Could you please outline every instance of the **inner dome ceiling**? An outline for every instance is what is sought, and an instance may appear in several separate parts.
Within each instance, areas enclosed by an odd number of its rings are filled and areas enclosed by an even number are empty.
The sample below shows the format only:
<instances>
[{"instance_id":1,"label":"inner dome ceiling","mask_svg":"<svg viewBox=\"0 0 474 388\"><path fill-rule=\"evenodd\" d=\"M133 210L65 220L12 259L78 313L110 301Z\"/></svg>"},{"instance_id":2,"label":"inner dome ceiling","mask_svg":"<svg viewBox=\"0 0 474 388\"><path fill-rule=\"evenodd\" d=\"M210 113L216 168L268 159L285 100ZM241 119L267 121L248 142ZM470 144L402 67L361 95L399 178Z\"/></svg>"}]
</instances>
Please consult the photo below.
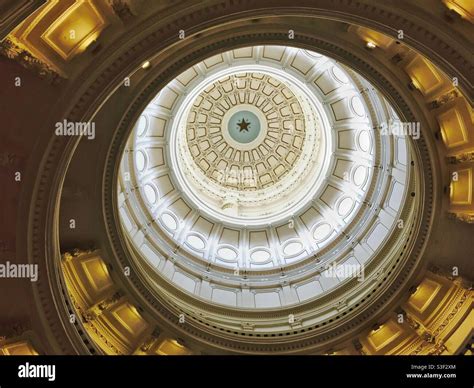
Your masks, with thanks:
<instances>
[{"instance_id":1,"label":"inner dome ceiling","mask_svg":"<svg viewBox=\"0 0 474 388\"><path fill-rule=\"evenodd\" d=\"M317 108L298 86L288 80L279 80L262 66L260 72L236 73L218 78L197 95L184 118L185 130L177 129L177 145L180 151L177 161L177 178L182 177L182 185L191 189L187 193L198 192L200 197L195 200L197 205L209 209L216 219L222 219L235 224L263 224L283 218L288 218L289 211L297 202L302 202L307 190L295 184L304 180L306 188L314 187L320 175L314 172L320 171L325 151L320 116ZM250 136L255 130L259 130L252 141L238 141L236 136ZM238 124L239 120L249 126L247 130L250 135L243 135ZM187 100L182 105L187 107Z\"/></svg>"},{"instance_id":2,"label":"inner dome ceiling","mask_svg":"<svg viewBox=\"0 0 474 388\"><path fill-rule=\"evenodd\" d=\"M191 296L180 307L185 311L192 310L193 300L234 309L256 310L280 308L308 302L317 303L318 299L343 287L363 295L363 287L370 284L345 275L331 273L330 266L367 267L377 274L390 263L406 236L396 226L400 219L410 223L415 213L413 201L407 200L407 192L414 183L409 168L410 148L404 137L382 136L375 129L383 122L399 120L393 109L368 81L330 58L306 50L282 46L254 46L225 52L196 64L170 82L150 103L138 121L130 137L122 160L118 194L122 225L134 248L137 263L156 291L172 298L176 292ZM229 123L233 115L243 113L234 123L254 124L259 130L254 139L239 141L230 134ZM285 172L278 176L280 165L284 166ZM263 325L262 330L280 330ZM362 276L371 277L370 270Z\"/></svg>"}]
</instances>

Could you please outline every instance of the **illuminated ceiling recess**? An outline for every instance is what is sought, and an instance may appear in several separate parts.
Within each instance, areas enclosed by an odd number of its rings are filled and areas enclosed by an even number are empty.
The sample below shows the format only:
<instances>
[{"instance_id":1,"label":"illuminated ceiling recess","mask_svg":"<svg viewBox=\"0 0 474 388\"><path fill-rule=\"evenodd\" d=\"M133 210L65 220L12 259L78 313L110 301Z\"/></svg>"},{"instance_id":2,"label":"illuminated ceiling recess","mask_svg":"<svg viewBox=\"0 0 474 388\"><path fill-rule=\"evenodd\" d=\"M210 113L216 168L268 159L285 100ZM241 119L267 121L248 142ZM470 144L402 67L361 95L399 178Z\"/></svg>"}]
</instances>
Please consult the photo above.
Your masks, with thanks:
<instances>
[{"instance_id":1,"label":"illuminated ceiling recess","mask_svg":"<svg viewBox=\"0 0 474 388\"><path fill-rule=\"evenodd\" d=\"M157 297L168 300L193 319L210 323L217 328L241 332L247 330L246 321L251 322L252 332L273 333L294 329L296 324L287 319L297 306L300 318L299 328L311 327L349 309L371 292L375 280L396 268L411 233L411 227L399 229L400 221L411 226L418 212L417 197L407 195L419 182L416 169L410 169L411 154L409 141L396 135L384 136L374 128L398 118L388 103L368 81L336 61L314 52L285 46L256 46L232 50L209 58L189 68L164 87L144 110L130 136L122 159L118 187L119 212L123 231L130 243L134 264ZM363 277L330 270L334 268L364 268ZM261 312L271 312L271 319Z\"/></svg>"},{"instance_id":2,"label":"illuminated ceiling recess","mask_svg":"<svg viewBox=\"0 0 474 388\"><path fill-rule=\"evenodd\" d=\"M30 52L39 60L46 64L66 79L71 69L70 61L85 52L88 48L110 24L110 20L113 14L106 2L98 0L83 1L65 0L54 0L48 2L36 12L32 14L10 34L9 38L18 46Z\"/></svg>"}]
</instances>

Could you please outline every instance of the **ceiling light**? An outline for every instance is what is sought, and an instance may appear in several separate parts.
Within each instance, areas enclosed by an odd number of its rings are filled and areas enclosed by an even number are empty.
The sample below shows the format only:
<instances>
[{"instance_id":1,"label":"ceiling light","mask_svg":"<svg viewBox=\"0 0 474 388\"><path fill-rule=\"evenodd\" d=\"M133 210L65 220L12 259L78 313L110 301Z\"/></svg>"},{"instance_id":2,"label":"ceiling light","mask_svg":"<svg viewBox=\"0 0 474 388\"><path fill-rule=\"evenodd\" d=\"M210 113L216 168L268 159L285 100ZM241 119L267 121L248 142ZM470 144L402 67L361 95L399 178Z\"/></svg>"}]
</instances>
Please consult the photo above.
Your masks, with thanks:
<instances>
[{"instance_id":1,"label":"ceiling light","mask_svg":"<svg viewBox=\"0 0 474 388\"><path fill-rule=\"evenodd\" d=\"M148 69L151 65L152 64L148 61L144 61L146 62L143 62L142 67L141 65L142 69Z\"/></svg>"},{"instance_id":2,"label":"ceiling light","mask_svg":"<svg viewBox=\"0 0 474 388\"><path fill-rule=\"evenodd\" d=\"M420 88L418 82L416 80L412 79L408 84L409 89L412 90L419 90Z\"/></svg>"},{"instance_id":3,"label":"ceiling light","mask_svg":"<svg viewBox=\"0 0 474 388\"><path fill-rule=\"evenodd\" d=\"M172 343L178 347L183 348L184 348L183 340L178 338L178 339L170 341L172 342Z\"/></svg>"},{"instance_id":4,"label":"ceiling light","mask_svg":"<svg viewBox=\"0 0 474 388\"><path fill-rule=\"evenodd\" d=\"M366 48L371 49L372 49L376 48L376 44L370 41L369 40L366 44Z\"/></svg>"},{"instance_id":5,"label":"ceiling light","mask_svg":"<svg viewBox=\"0 0 474 388\"><path fill-rule=\"evenodd\" d=\"M377 323L375 323L372 328L372 333L374 333L378 331L381 327L381 325Z\"/></svg>"}]
</instances>

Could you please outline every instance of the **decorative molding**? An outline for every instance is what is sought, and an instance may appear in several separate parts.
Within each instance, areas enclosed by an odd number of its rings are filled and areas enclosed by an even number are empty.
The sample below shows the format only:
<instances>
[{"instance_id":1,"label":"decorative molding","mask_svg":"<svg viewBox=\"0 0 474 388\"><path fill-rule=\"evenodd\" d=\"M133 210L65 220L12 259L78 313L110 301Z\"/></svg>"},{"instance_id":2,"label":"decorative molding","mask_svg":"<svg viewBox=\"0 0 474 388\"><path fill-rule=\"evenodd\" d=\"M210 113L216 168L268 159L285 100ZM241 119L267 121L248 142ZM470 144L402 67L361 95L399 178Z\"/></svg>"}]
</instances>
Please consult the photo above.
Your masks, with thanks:
<instances>
[{"instance_id":1,"label":"decorative molding","mask_svg":"<svg viewBox=\"0 0 474 388\"><path fill-rule=\"evenodd\" d=\"M474 214L459 213L449 212L447 214L448 219L454 220L460 222L462 222L470 224L474 224Z\"/></svg>"},{"instance_id":2,"label":"decorative molding","mask_svg":"<svg viewBox=\"0 0 474 388\"><path fill-rule=\"evenodd\" d=\"M125 23L131 20L134 16L134 15L131 10L129 5L126 1L122 0L109 0L109 4L113 10L116 15Z\"/></svg>"},{"instance_id":3,"label":"decorative molding","mask_svg":"<svg viewBox=\"0 0 474 388\"><path fill-rule=\"evenodd\" d=\"M17 45L10 39L6 37L0 44L0 54L19 63L20 65L38 75L40 78L45 79L50 83L54 85L59 84L62 80L61 76L48 65L38 59L26 50Z\"/></svg>"},{"instance_id":4,"label":"decorative molding","mask_svg":"<svg viewBox=\"0 0 474 388\"><path fill-rule=\"evenodd\" d=\"M432 109L436 109L457 98L460 97L460 93L455 89L454 89L444 94L437 99L431 102L430 101L429 107Z\"/></svg>"},{"instance_id":5,"label":"decorative molding","mask_svg":"<svg viewBox=\"0 0 474 388\"><path fill-rule=\"evenodd\" d=\"M452 156L447 157L446 159L449 164L456 164L470 162L474 162L474 151L469 151L471 152L466 152L458 155Z\"/></svg>"}]
</instances>

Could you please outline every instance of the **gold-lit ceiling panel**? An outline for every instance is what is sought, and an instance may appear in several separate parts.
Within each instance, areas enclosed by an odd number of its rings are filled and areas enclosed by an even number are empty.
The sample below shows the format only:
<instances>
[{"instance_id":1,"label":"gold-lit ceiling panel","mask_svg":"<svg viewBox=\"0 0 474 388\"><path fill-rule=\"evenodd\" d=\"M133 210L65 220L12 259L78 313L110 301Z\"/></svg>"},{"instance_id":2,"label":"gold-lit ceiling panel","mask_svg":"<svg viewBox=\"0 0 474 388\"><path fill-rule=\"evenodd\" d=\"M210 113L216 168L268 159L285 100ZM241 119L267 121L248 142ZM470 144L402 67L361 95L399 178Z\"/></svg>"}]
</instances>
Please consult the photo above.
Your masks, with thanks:
<instances>
[{"instance_id":1,"label":"gold-lit ceiling panel","mask_svg":"<svg viewBox=\"0 0 474 388\"><path fill-rule=\"evenodd\" d=\"M384 324L380 326L380 328L376 330L371 332L368 337L368 342L375 351L376 353L399 337L402 333L400 327L393 321L389 321Z\"/></svg>"},{"instance_id":2,"label":"gold-lit ceiling panel","mask_svg":"<svg viewBox=\"0 0 474 388\"><path fill-rule=\"evenodd\" d=\"M472 23L474 23L474 2L471 0L443 0L446 5L448 8L453 10L463 17L464 18Z\"/></svg>"},{"instance_id":3,"label":"gold-lit ceiling panel","mask_svg":"<svg viewBox=\"0 0 474 388\"><path fill-rule=\"evenodd\" d=\"M98 39L100 35L114 19L114 13L109 3L101 0L51 0L27 18L13 31L8 35L8 39L35 58L65 78L71 70L70 61L85 51L90 44Z\"/></svg>"},{"instance_id":4,"label":"gold-lit ceiling panel","mask_svg":"<svg viewBox=\"0 0 474 388\"><path fill-rule=\"evenodd\" d=\"M180 344L175 340L166 340L161 343L156 351L157 354L162 355L186 355L190 354L190 352L187 348Z\"/></svg>"},{"instance_id":5,"label":"gold-lit ceiling panel","mask_svg":"<svg viewBox=\"0 0 474 388\"><path fill-rule=\"evenodd\" d=\"M457 147L467 143L468 141L468 135L464 125L464 122L459 112L453 106L453 108L445 112L438 116L438 122L439 122L445 143L448 148Z\"/></svg>"},{"instance_id":6,"label":"gold-lit ceiling panel","mask_svg":"<svg viewBox=\"0 0 474 388\"><path fill-rule=\"evenodd\" d=\"M456 205L468 205L472 204L472 168L457 171L457 178L451 184L451 192L450 194L451 204Z\"/></svg>"},{"instance_id":7,"label":"gold-lit ceiling panel","mask_svg":"<svg viewBox=\"0 0 474 388\"><path fill-rule=\"evenodd\" d=\"M366 42L372 43L376 46L385 49L389 48L392 43L394 43L394 39L386 35L370 29L359 26L350 26L348 31L356 33L359 36Z\"/></svg>"},{"instance_id":8,"label":"gold-lit ceiling panel","mask_svg":"<svg viewBox=\"0 0 474 388\"><path fill-rule=\"evenodd\" d=\"M408 301L408 303L410 306L421 314L424 312L431 303L441 289L441 285L432 280L427 278L420 284L415 292Z\"/></svg>"},{"instance_id":9,"label":"gold-lit ceiling panel","mask_svg":"<svg viewBox=\"0 0 474 388\"><path fill-rule=\"evenodd\" d=\"M21 341L4 345L0 347L0 355L12 355L17 356L24 355L29 356L34 355L38 355L38 354L29 341Z\"/></svg>"},{"instance_id":10,"label":"gold-lit ceiling panel","mask_svg":"<svg viewBox=\"0 0 474 388\"><path fill-rule=\"evenodd\" d=\"M415 85L424 95L428 95L433 93L444 81L442 75L436 70L434 66L430 63L423 57L419 55L417 55L406 65L405 69L407 73L410 77Z\"/></svg>"},{"instance_id":11,"label":"gold-lit ceiling panel","mask_svg":"<svg viewBox=\"0 0 474 388\"><path fill-rule=\"evenodd\" d=\"M59 17L54 22L41 36L44 41L57 53L65 60L68 61L74 56L82 52L96 39L107 24L96 7L90 2L77 2L69 8Z\"/></svg>"}]
</instances>

